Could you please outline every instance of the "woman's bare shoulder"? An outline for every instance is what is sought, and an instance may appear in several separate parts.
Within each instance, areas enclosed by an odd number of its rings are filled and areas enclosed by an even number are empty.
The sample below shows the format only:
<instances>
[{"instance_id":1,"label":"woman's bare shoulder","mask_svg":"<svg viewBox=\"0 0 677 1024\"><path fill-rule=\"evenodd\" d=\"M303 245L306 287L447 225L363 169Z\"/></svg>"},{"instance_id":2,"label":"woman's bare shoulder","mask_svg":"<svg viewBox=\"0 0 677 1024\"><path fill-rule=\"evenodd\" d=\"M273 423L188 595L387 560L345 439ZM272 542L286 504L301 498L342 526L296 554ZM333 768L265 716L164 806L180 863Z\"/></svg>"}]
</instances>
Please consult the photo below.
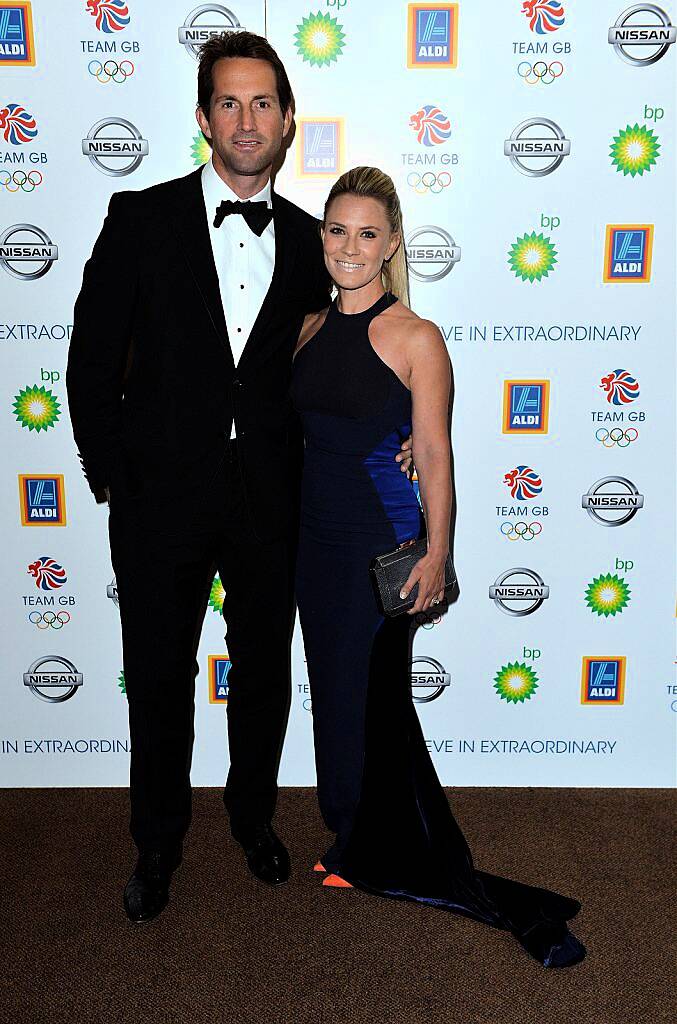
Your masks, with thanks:
<instances>
[{"instance_id":1,"label":"woman's bare shoulder","mask_svg":"<svg viewBox=\"0 0 677 1024\"><path fill-rule=\"evenodd\" d=\"M328 307L323 308L325 309L307 314L304 319L300 335L300 339L305 338L308 333L312 333L313 329L325 321L328 311Z\"/></svg>"},{"instance_id":2,"label":"woman's bare shoulder","mask_svg":"<svg viewBox=\"0 0 677 1024\"><path fill-rule=\"evenodd\" d=\"M399 301L386 310L384 316L390 316L390 330L400 339L417 348L421 346L437 346L441 345L446 349L441 331L435 323L421 317Z\"/></svg>"},{"instance_id":3,"label":"woman's bare shoulder","mask_svg":"<svg viewBox=\"0 0 677 1024\"><path fill-rule=\"evenodd\" d=\"M295 354L315 335L325 321L329 307L327 307L322 310L307 314L304 319L295 350Z\"/></svg>"}]
</instances>

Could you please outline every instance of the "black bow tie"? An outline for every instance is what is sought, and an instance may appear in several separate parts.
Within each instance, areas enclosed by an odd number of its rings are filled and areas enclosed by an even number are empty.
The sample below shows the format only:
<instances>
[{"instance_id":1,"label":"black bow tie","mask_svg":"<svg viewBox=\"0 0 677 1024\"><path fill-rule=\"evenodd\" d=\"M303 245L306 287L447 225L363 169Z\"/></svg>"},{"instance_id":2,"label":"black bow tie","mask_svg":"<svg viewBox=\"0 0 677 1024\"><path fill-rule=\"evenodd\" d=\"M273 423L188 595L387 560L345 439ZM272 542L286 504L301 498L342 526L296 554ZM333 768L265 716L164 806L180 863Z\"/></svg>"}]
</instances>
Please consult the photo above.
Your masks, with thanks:
<instances>
[{"instance_id":1,"label":"black bow tie","mask_svg":"<svg viewBox=\"0 0 677 1024\"><path fill-rule=\"evenodd\" d=\"M243 216L248 226L257 236L261 236L263 232L272 219L273 212L265 201L247 202L227 200L221 202L217 209L213 224L215 228L219 228L225 217L235 213Z\"/></svg>"}]
</instances>

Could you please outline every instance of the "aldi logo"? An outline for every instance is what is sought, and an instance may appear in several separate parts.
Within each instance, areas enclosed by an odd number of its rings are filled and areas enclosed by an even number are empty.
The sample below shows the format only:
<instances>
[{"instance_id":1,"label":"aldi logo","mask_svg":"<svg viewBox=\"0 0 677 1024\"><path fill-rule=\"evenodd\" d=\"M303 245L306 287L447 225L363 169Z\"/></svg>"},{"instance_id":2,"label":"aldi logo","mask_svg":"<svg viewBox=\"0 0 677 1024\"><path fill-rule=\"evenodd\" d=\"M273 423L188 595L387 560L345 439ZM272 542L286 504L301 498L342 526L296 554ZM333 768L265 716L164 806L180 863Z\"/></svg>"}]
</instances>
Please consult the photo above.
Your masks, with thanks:
<instances>
[{"instance_id":1,"label":"aldi logo","mask_svg":"<svg viewBox=\"0 0 677 1024\"><path fill-rule=\"evenodd\" d=\"M437 3L430 4L410 3L408 7L408 38L407 67L412 68L453 68L457 67L458 47L458 3L443 4Z\"/></svg>"},{"instance_id":2,"label":"aldi logo","mask_svg":"<svg viewBox=\"0 0 677 1024\"><path fill-rule=\"evenodd\" d=\"M546 434L548 430L549 402L549 380L528 380L524 381L506 380L504 384L503 413L503 423L502 432L509 434Z\"/></svg>"},{"instance_id":3,"label":"aldi logo","mask_svg":"<svg viewBox=\"0 0 677 1024\"><path fill-rule=\"evenodd\" d=\"M18 474L22 526L66 526L66 511L63 475L36 475Z\"/></svg>"},{"instance_id":4,"label":"aldi logo","mask_svg":"<svg viewBox=\"0 0 677 1024\"><path fill-rule=\"evenodd\" d=\"M582 666L581 703L588 705L622 705L624 701L624 694L626 667L626 657L592 657L584 656Z\"/></svg>"},{"instance_id":5,"label":"aldi logo","mask_svg":"<svg viewBox=\"0 0 677 1024\"><path fill-rule=\"evenodd\" d=\"M298 122L297 176L301 178L312 178L335 177L343 171L343 118L324 119L320 118L301 118Z\"/></svg>"},{"instance_id":6,"label":"aldi logo","mask_svg":"<svg viewBox=\"0 0 677 1024\"><path fill-rule=\"evenodd\" d=\"M35 55L31 6L30 2L7 3L0 0L0 67L9 66L35 66Z\"/></svg>"},{"instance_id":7,"label":"aldi logo","mask_svg":"<svg viewBox=\"0 0 677 1024\"><path fill-rule=\"evenodd\" d=\"M606 237L603 279L605 283L622 282L649 282L651 274L652 250L654 225L606 225Z\"/></svg>"},{"instance_id":8,"label":"aldi logo","mask_svg":"<svg viewBox=\"0 0 677 1024\"><path fill-rule=\"evenodd\" d=\"M230 656L226 655L209 655L208 660L209 698L210 704L216 704L227 705L228 701L228 676L231 666Z\"/></svg>"}]
</instances>

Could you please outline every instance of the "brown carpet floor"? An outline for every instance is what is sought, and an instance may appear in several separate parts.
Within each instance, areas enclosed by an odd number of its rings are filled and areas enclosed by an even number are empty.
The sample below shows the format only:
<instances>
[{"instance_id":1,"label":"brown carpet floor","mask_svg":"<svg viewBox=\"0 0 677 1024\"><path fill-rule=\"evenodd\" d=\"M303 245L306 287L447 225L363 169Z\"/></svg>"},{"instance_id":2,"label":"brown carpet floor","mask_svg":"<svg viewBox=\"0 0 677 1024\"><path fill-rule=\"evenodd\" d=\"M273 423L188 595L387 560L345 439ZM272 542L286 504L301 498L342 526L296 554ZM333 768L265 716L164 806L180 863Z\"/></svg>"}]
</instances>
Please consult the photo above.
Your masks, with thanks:
<instances>
[{"instance_id":1,"label":"brown carpet floor","mask_svg":"<svg viewBox=\"0 0 677 1024\"><path fill-rule=\"evenodd\" d=\"M295 868L291 883L274 891L250 878L240 851L229 838L218 791L196 790L193 825L183 865L175 877L170 905L156 922L136 927L126 922L119 898L134 858L128 834L125 790L0 790L2 821L2 952L0 991L3 1024L148 1022L154 1024L204 1024L218 1022L289 1024L587 1024L658 1024L676 1019L669 973L674 961L674 881L670 843L673 794L665 790L506 789L453 790L452 803L480 868L553 888L580 899L584 906L573 927L588 949L587 961L567 971L547 971L528 957L510 935L451 914L347 891L323 889L309 867L326 842L312 789L282 790L276 824L291 851Z\"/></svg>"}]
</instances>

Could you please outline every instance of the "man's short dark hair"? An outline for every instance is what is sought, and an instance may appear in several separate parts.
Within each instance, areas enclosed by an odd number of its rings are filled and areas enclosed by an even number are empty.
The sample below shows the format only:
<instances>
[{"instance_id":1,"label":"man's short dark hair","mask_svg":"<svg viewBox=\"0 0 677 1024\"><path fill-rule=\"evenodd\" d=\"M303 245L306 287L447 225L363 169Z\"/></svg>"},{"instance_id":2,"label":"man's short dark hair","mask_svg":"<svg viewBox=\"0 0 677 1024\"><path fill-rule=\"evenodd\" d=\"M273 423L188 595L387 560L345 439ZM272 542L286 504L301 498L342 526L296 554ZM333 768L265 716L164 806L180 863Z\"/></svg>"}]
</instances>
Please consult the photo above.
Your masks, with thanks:
<instances>
[{"instance_id":1,"label":"man's short dark hair","mask_svg":"<svg viewBox=\"0 0 677 1024\"><path fill-rule=\"evenodd\" d=\"M212 73L214 65L220 58L249 58L267 61L273 68L276 78L278 99L283 114L293 106L293 95L287 74L283 64L276 52L265 38L256 34L243 30L234 32L228 32L212 37L205 42L200 49L198 72L198 94L197 101L204 114L208 117L213 89Z\"/></svg>"}]
</instances>

